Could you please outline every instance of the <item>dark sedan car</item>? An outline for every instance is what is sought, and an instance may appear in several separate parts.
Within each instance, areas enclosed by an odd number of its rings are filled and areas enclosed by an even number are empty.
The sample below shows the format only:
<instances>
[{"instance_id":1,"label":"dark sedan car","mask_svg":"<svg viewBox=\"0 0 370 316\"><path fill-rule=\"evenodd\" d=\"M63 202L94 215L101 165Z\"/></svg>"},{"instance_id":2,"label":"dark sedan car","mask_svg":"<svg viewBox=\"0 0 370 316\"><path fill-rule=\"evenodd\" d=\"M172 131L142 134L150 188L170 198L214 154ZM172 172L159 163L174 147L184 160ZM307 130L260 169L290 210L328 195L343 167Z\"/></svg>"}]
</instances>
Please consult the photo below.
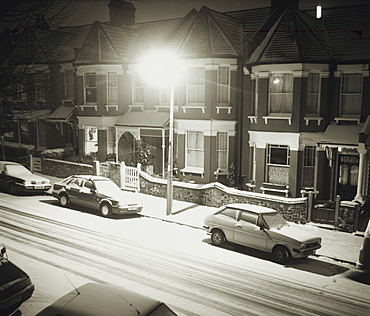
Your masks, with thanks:
<instances>
[{"instance_id":1,"label":"dark sedan car","mask_svg":"<svg viewBox=\"0 0 370 316\"><path fill-rule=\"evenodd\" d=\"M39 316L47 316L70 315L78 316L87 315L91 316L112 315L123 315L128 316L132 315L164 316L172 316L177 315L164 303L155 299L128 290L120 287L95 283L88 283L65 295L36 315Z\"/></svg>"},{"instance_id":2,"label":"dark sedan car","mask_svg":"<svg viewBox=\"0 0 370 316\"><path fill-rule=\"evenodd\" d=\"M113 214L135 214L141 212L143 205L139 203L128 201L132 196L122 191L111 179L99 176L85 175L74 175L62 180L62 181L54 183L52 190L52 195L57 198L58 198L60 205L65 207L71 204L82 206L92 209L99 210L103 216L107 217Z\"/></svg>"},{"instance_id":3,"label":"dark sedan car","mask_svg":"<svg viewBox=\"0 0 370 316\"><path fill-rule=\"evenodd\" d=\"M31 282L30 278L25 272L9 261L6 255L5 247L2 247L0 255L0 316L4 316L9 315L15 311L22 303L29 299L32 295L34 290L34 286Z\"/></svg>"},{"instance_id":4,"label":"dark sedan car","mask_svg":"<svg viewBox=\"0 0 370 316\"><path fill-rule=\"evenodd\" d=\"M0 161L0 188L12 194L25 193L44 193L51 188L51 184L49 179L36 175L19 163L7 161Z\"/></svg>"}]
</instances>

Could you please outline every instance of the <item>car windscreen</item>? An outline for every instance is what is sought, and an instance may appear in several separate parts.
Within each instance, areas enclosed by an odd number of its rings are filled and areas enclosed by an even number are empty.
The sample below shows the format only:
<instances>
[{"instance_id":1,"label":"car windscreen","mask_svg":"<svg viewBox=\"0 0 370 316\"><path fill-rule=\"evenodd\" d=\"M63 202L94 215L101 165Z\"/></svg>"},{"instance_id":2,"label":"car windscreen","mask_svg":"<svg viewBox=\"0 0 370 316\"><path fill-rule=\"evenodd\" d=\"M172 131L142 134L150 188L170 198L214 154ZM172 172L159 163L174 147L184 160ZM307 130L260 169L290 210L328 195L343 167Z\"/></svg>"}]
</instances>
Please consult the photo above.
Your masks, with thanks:
<instances>
[{"instance_id":1,"label":"car windscreen","mask_svg":"<svg viewBox=\"0 0 370 316\"><path fill-rule=\"evenodd\" d=\"M280 213L265 213L267 214L263 214L262 216L267 224L269 229L276 228L278 229L283 227L284 226L289 224L287 222Z\"/></svg>"},{"instance_id":2,"label":"car windscreen","mask_svg":"<svg viewBox=\"0 0 370 316\"><path fill-rule=\"evenodd\" d=\"M6 165L7 171L8 174L15 175L21 175L26 173L30 173L30 171L28 169L21 165Z\"/></svg>"},{"instance_id":3,"label":"car windscreen","mask_svg":"<svg viewBox=\"0 0 370 316\"><path fill-rule=\"evenodd\" d=\"M112 181L104 180L97 180L95 181L94 181L96 189L99 193L110 196L118 194L122 194L122 192L120 188Z\"/></svg>"}]
</instances>

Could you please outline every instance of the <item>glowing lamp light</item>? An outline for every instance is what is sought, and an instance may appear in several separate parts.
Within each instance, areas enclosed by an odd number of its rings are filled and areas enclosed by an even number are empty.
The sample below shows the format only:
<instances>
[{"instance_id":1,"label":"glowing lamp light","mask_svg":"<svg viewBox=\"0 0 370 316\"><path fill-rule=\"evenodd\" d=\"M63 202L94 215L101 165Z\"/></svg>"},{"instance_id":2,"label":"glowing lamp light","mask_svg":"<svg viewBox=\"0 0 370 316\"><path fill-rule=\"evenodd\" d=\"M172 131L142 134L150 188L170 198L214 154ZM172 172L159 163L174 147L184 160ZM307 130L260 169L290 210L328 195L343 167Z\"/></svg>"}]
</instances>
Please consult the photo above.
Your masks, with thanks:
<instances>
[{"instance_id":1,"label":"glowing lamp light","mask_svg":"<svg viewBox=\"0 0 370 316\"><path fill-rule=\"evenodd\" d=\"M280 79L279 78L275 78L273 81L274 84L278 84L280 81Z\"/></svg>"},{"instance_id":2,"label":"glowing lamp light","mask_svg":"<svg viewBox=\"0 0 370 316\"><path fill-rule=\"evenodd\" d=\"M175 54L170 51L164 50L153 50L148 53L142 57L142 61L139 63L141 72L145 80L154 85L167 86L177 80L182 69L180 61Z\"/></svg>"},{"instance_id":3,"label":"glowing lamp light","mask_svg":"<svg viewBox=\"0 0 370 316\"><path fill-rule=\"evenodd\" d=\"M316 18L319 19L321 18L322 14L322 7L321 5L317 5L316 8Z\"/></svg>"}]
</instances>

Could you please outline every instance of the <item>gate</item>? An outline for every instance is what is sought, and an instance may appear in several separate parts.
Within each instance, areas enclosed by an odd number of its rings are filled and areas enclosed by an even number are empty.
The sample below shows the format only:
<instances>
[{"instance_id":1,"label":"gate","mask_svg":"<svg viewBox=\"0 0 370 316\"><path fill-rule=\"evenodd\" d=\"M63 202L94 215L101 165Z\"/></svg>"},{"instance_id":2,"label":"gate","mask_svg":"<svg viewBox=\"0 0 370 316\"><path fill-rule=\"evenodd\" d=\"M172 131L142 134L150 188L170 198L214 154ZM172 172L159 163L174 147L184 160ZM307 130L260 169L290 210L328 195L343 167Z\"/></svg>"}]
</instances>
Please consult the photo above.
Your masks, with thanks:
<instances>
[{"instance_id":1,"label":"gate","mask_svg":"<svg viewBox=\"0 0 370 316\"><path fill-rule=\"evenodd\" d=\"M111 162L105 162L101 163L97 162L96 169L96 174L102 176L109 178L117 184L121 189L132 190L139 192L140 190L140 183L139 176L141 168L141 164L139 164L135 167L126 166L124 162L119 163Z\"/></svg>"}]
</instances>

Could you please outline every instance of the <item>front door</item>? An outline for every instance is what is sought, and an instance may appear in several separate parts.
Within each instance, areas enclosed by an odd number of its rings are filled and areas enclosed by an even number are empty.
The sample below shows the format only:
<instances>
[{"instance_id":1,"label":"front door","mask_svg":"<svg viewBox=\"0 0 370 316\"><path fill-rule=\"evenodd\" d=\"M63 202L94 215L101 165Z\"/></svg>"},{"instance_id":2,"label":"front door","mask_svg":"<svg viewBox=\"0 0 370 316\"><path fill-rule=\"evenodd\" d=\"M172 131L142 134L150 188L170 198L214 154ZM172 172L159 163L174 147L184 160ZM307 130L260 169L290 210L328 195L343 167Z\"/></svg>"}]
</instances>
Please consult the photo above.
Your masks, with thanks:
<instances>
[{"instance_id":1,"label":"front door","mask_svg":"<svg viewBox=\"0 0 370 316\"><path fill-rule=\"evenodd\" d=\"M354 155L339 155L339 164L338 181L337 194L341 196L341 200L347 200L351 201L355 197L357 190L358 179L359 165L359 157Z\"/></svg>"}]
</instances>

